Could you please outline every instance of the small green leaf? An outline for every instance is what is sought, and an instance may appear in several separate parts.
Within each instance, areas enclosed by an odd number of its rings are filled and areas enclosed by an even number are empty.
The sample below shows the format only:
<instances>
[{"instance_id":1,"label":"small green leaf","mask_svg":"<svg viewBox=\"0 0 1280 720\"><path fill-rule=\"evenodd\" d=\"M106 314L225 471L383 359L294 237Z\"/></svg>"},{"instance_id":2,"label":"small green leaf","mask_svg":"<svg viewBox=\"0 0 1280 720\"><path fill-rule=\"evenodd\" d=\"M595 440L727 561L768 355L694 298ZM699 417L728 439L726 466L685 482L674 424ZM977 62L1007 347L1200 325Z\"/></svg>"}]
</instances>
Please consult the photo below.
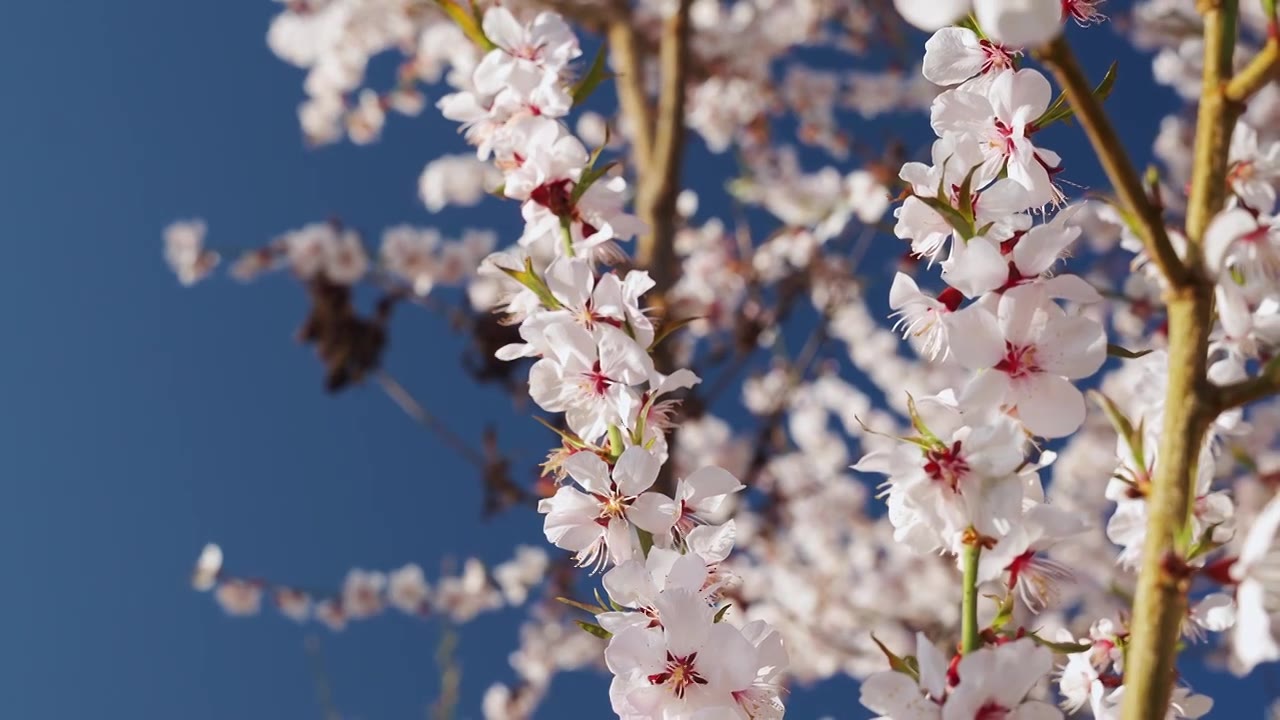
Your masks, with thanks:
<instances>
[{"instance_id":1,"label":"small green leaf","mask_svg":"<svg viewBox=\"0 0 1280 720\"><path fill-rule=\"evenodd\" d=\"M559 309L563 306L554 296L549 288L533 269L532 258L525 258L525 269L519 270L503 267L499 267L503 272L535 293L544 306L550 309Z\"/></svg>"},{"instance_id":2,"label":"small green leaf","mask_svg":"<svg viewBox=\"0 0 1280 720\"><path fill-rule=\"evenodd\" d=\"M575 620L575 623L583 630L601 639L608 640L612 637L612 633L598 625L580 620Z\"/></svg>"},{"instance_id":3,"label":"small green leaf","mask_svg":"<svg viewBox=\"0 0 1280 720\"><path fill-rule=\"evenodd\" d=\"M1136 468L1146 469L1143 426L1143 420L1136 429L1129 419L1109 397L1099 391L1091 390L1088 393L1089 397L1103 409L1113 427L1129 448Z\"/></svg>"},{"instance_id":4,"label":"small green leaf","mask_svg":"<svg viewBox=\"0 0 1280 720\"><path fill-rule=\"evenodd\" d=\"M654 544L654 537L651 533L637 527L636 529L639 539L642 552L646 558Z\"/></svg>"},{"instance_id":5,"label":"small green leaf","mask_svg":"<svg viewBox=\"0 0 1280 720\"><path fill-rule=\"evenodd\" d=\"M611 458L615 460L622 455L625 449L624 439L620 428L616 425L611 424L608 429L609 450Z\"/></svg>"},{"instance_id":6,"label":"small green leaf","mask_svg":"<svg viewBox=\"0 0 1280 720\"><path fill-rule=\"evenodd\" d=\"M913 396L907 392L907 404L909 415L913 428L920 434L921 438L924 442L921 446L926 449L938 449L945 445L928 427L920 416Z\"/></svg>"},{"instance_id":7,"label":"small green leaf","mask_svg":"<svg viewBox=\"0 0 1280 720\"><path fill-rule=\"evenodd\" d=\"M948 203L943 201L937 197L927 197L916 195L917 198L944 218L962 239L967 240L975 236L972 222L963 214Z\"/></svg>"},{"instance_id":8,"label":"small green leaf","mask_svg":"<svg viewBox=\"0 0 1280 720\"><path fill-rule=\"evenodd\" d=\"M702 316L692 316L686 318L662 323L661 327L649 347L650 352L670 335L679 330L698 320L703 319Z\"/></svg>"},{"instance_id":9,"label":"small green leaf","mask_svg":"<svg viewBox=\"0 0 1280 720\"><path fill-rule=\"evenodd\" d=\"M1067 120L1074 115L1074 109L1067 104L1065 94L1060 94L1047 110L1033 122L1033 126L1038 129L1060 120ZM1107 99L1113 90L1117 75L1118 63L1113 61L1101 81L1091 93L1100 101Z\"/></svg>"},{"instance_id":10,"label":"small green leaf","mask_svg":"<svg viewBox=\"0 0 1280 720\"><path fill-rule=\"evenodd\" d=\"M973 197L974 189L972 186L976 172L983 166L975 165L967 174L960 188L957 203L959 207L958 212L964 217L969 228L973 227L974 219Z\"/></svg>"},{"instance_id":11,"label":"small green leaf","mask_svg":"<svg viewBox=\"0 0 1280 720\"><path fill-rule=\"evenodd\" d=\"M997 631L1001 630L1012 618L1015 604L1014 599L1014 594L1011 592L1002 598L995 595L985 595L996 604L998 609L996 615L991 622L990 626L992 630Z\"/></svg>"},{"instance_id":12,"label":"small green leaf","mask_svg":"<svg viewBox=\"0 0 1280 720\"><path fill-rule=\"evenodd\" d=\"M607 68L607 45L602 43L595 56L592 63L587 72L574 86L572 92L573 105L577 106L582 104L602 82L612 77Z\"/></svg>"},{"instance_id":13,"label":"small green leaf","mask_svg":"<svg viewBox=\"0 0 1280 720\"><path fill-rule=\"evenodd\" d=\"M583 450L593 450L592 446L586 443L572 434L553 425L544 418L537 416L533 416L535 420L558 435L566 444L572 447Z\"/></svg>"},{"instance_id":14,"label":"small green leaf","mask_svg":"<svg viewBox=\"0 0 1280 720\"><path fill-rule=\"evenodd\" d=\"M1054 642L1046 640L1040 637L1035 633L1029 633L1029 637L1033 639L1037 644L1050 649L1059 654L1072 654L1084 652L1091 650L1093 646L1089 643L1061 642Z\"/></svg>"},{"instance_id":15,"label":"small green leaf","mask_svg":"<svg viewBox=\"0 0 1280 720\"><path fill-rule=\"evenodd\" d=\"M571 199L575 204L588 189L611 169L619 164L619 161L614 160L598 167L592 166L587 168L582 174L580 180L575 184L571 194ZM601 150L598 148L596 154Z\"/></svg>"},{"instance_id":16,"label":"small green leaf","mask_svg":"<svg viewBox=\"0 0 1280 720\"><path fill-rule=\"evenodd\" d=\"M594 615L598 614L602 611L602 607L594 607L572 599L558 596L554 599L561 603L584 611Z\"/></svg>"},{"instance_id":17,"label":"small green leaf","mask_svg":"<svg viewBox=\"0 0 1280 720\"><path fill-rule=\"evenodd\" d=\"M880 641L872 633L871 638L888 660L891 669L909 676L918 681L919 677L918 664L913 662L914 658L904 658L897 655L891 651Z\"/></svg>"},{"instance_id":18,"label":"small green leaf","mask_svg":"<svg viewBox=\"0 0 1280 720\"><path fill-rule=\"evenodd\" d=\"M713 623L720 623L723 619L727 612L732 606L731 602L730 604L727 604L718 610L713 619Z\"/></svg>"},{"instance_id":19,"label":"small green leaf","mask_svg":"<svg viewBox=\"0 0 1280 720\"><path fill-rule=\"evenodd\" d=\"M1150 354L1153 350L1149 349L1138 351L1129 350L1121 346L1113 344L1107 344L1107 354L1113 357L1129 359L1137 359Z\"/></svg>"},{"instance_id":20,"label":"small green leaf","mask_svg":"<svg viewBox=\"0 0 1280 720\"><path fill-rule=\"evenodd\" d=\"M470 11L457 0L435 0L443 12L451 18L471 41L485 52L498 48L485 34L482 28L482 22L478 13L478 6L473 6Z\"/></svg>"}]
</instances>

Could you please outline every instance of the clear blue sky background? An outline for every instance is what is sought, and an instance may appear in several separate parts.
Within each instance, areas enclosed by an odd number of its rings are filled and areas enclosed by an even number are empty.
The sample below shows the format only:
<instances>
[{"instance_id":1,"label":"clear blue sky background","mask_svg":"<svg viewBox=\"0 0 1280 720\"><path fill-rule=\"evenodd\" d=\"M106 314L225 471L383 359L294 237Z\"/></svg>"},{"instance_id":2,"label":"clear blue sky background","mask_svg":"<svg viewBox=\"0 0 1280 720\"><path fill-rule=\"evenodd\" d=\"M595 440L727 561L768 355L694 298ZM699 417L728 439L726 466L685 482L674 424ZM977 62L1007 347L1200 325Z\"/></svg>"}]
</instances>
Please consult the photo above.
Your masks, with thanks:
<instances>
[{"instance_id":1,"label":"clear blue sky background","mask_svg":"<svg viewBox=\"0 0 1280 720\"><path fill-rule=\"evenodd\" d=\"M30 720L90 717L114 720L319 718L301 629L273 615L250 621L231 620L186 585L189 566L204 541L221 541L232 569L308 586L333 587L352 565L385 569L416 560L432 575L445 559L473 555L500 562L516 542L541 542L538 518L520 510L481 524L479 491L472 472L371 389L326 398L312 354L290 340L305 310L302 294L283 276L241 288L222 277L192 291L181 291L160 260L159 230L176 217L205 216L218 245L252 246L286 229L334 215L373 232L396 222L435 223L456 234L464 215L429 216L415 201L416 176L430 157L462 148L452 126L429 112L420 120L392 119L382 144L305 150L294 116L303 78L268 52L264 37L275 3L126 0L114 3L17 2L7 8L0 29L0 76L9 101L0 118L0 201L6 250L0 271L7 350L0 355L1 572L0 717ZM348 716L379 720L421 717L436 691L436 626L393 615L335 635L319 630L339 706ZM433 317L405 311L398 318L388 367L431 406L451 414L456 428L473 435L493 419L518 462L535 463L548 438L496 392L458 382L461 342ZM1117 55L1126 66L1110 106L1133 145L1146 150L1170 94L1148 90L1148 66L1105 29L1074 34L1095 76ZM506 662L520 614L507 611L463 628L464 693L460 718L477 718L480 695L491 681L513 677ZM560 679L540 718L604 718L608 708L603 677L580 675ZM863 718L852 682L793 694L790 717ZM1239 684L1196 678L1218 697L1217 717L1260 716L1261 681ZM1074 130L1064 129L1050 143L1074 164L1068 179L1087 185L1100 181ZM512 210L493 214L511 234L519 216ZM878 125L852 129L868 142L884 135ZM694 169L692 183L713 179Z\"/></svg>"}]
</instances>

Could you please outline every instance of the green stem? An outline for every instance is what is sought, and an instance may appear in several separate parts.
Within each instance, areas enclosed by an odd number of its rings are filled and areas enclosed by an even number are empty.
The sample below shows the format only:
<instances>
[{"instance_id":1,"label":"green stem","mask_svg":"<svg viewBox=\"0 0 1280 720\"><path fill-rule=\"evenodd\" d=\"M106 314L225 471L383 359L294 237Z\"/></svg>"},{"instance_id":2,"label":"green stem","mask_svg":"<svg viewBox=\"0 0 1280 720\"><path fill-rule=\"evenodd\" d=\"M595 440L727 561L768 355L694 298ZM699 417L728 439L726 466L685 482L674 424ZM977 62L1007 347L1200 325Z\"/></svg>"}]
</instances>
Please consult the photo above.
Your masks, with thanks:
<instances>
[{"instance_id":1,"label":"green stem","mask_svg":"<svg viewBox=\"0 0 1280 720\"><path fill-rule=\"evenodd\" d=\"M962 610L962 653L966 654L980 647L977 613L978 584L977 580L981 545L976 543L966 546L963 556L963 587Z\"/></svg>"}]
</instances>

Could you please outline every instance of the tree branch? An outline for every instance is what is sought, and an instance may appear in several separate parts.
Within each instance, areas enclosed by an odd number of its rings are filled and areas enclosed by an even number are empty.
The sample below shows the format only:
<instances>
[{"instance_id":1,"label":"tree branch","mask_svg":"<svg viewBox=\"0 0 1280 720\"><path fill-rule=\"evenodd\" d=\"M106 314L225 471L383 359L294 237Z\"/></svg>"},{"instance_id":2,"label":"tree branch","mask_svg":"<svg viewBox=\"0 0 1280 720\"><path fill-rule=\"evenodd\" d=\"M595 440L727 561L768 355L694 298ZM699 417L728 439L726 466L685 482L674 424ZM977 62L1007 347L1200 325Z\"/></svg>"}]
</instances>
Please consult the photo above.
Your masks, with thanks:
<instances>
[{"instance_id":1,"label":"tree branch","mask_svg":"<svg viewBox=\"0 0 1280 720\"><path fill-rule=\"evenodd\" d=\"M658 295L664 294L674 281L677 264L674 247L676 224L676 200L679 192L685 130L685 105L689 58L689 16L692 0L680 0L677 10L666 22L660 49L660 61L662 82L649 164L639 182L637 204L641 218L649 225L649 232L640 240L637 250L637 262L653 275Z\"/></svg>"},{"instance_id":2,"label":"tree branch","mask_svg":"<svg viewBox=\"0 0 1280 720\"><path fill-rule=\"evenodd\" d=\"M1237 25L1237 0L1200 0L1204 19L1204 70L1186 222L1187 262L1183 284L1174 284L1167 294L1168 328L1168 371L1163 425L1148 503L1148 522L1125 663L1125 685L1122 713L1123 720L1144 720L1166 716L1175 679L1180 631L1186 616L1190 576L1185 557L1189 550L1193 507L1205 435L1214 416L1212 391L1206 378L1208 334L1212 326L1213 282L1204 275L1199 243L1210 220L1225 204L1229 144L1241 104L1228 102L1224 90L1230 78Z\"/></svg>"},{"instance_id":3,"label":"tree branch","mask_svg":"<svg viewBox=\"0 0 1280 720\"><path fill-rule=\"evenodd\" d=\"M1280 38L1273 34L1256 57L1227 83L1224 92L1228 102L1243 103L1267 84L1276 80L1280 75Z\"/></svg>"},{"instance_id":4,"label":"tree branch","mask_svg":"<svg viewBox=\"0 0 1280 720\"><path fill-rule=\"evenodd\" d=\"M1258 376L1218 388L1215 397L1215 411L1221 412L1246 405L1280 392L1280 355L1266 364Z\"/></svg>"},{"instance_id":5,"label":"tree branch","mask_svg":"<svg viewBox=\"0 0 1280 720\"><path fill-rule=\"evenodd\" d=\"M634 175L644 177L652 151L653 120L644 80L644 58L628 11L609 23L607 38L613 63L616 70L616 86L620 107L632 133L632 162Z\"/></svg>"},{"instance_id":6,"label":"tree branch","mask_svg":"<svg viewBox=\"0 0 1280 720\"><path fill-rule=\"evenodd\" d=\"M1123 149L1123 145L1063 36L1059 36L1039 52L1040 57L1047 64L1059 83L1102 164L1104 170L1129 214L1137 221L1140 235L1148 254L1171 285L1178 286L1187 284L1189 275L1168 237L1161 211L1148 198L1139 175Z\"/></svg>"}]
</instances>

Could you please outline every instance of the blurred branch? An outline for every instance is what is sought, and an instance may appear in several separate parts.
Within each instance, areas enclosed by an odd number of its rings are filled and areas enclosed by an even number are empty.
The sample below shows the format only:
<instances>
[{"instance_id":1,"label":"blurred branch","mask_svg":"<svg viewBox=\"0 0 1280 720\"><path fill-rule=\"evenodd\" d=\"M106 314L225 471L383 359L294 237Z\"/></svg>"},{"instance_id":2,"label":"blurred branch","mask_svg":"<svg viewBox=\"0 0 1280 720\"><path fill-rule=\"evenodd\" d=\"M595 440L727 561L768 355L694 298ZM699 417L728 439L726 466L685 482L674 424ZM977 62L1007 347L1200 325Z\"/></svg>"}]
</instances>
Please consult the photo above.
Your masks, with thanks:
<instances>
[{"instance_id":1,"label":"blurred branch","mask_svg":"<svg viewBox=\"0 0 1280 720\"><path fill-rule=\"evenodd\" d=\"M375 376L379 384L387 395L407 414L428 429L435 433L450 447L471 463L484 470L488 468L489 463L484 453L468 445L466 441L424 408L399 382L384 370L379 370Z\"/></svg>"},{"instance_id":2,"label":"blurred branch","mask_svg":"<svg viewBox=\"0 0 1280 720\"><path fill-rule=\"evenodd\" d=\"M428 708L427 716L429 720L453 720L460 698L461 668L455 656L458 640L457 632L451 627L447 627L444 632L436 652L436 662L441 674L441 688L439 696Z\"/></svg>"},{"instance_id":3,"label":"blurred branch","mask_svg":"<svg viewBox=\"0 0 1280 720\"><path fill-rule=\"evenodd\" d=\"M334 703L331 682L324 661L319 639L315 634L306 635L304 644L310 663L316 689L317 700L321 708L323 720L342 720L342 715Z\"/></svg>"}]
</instances>

